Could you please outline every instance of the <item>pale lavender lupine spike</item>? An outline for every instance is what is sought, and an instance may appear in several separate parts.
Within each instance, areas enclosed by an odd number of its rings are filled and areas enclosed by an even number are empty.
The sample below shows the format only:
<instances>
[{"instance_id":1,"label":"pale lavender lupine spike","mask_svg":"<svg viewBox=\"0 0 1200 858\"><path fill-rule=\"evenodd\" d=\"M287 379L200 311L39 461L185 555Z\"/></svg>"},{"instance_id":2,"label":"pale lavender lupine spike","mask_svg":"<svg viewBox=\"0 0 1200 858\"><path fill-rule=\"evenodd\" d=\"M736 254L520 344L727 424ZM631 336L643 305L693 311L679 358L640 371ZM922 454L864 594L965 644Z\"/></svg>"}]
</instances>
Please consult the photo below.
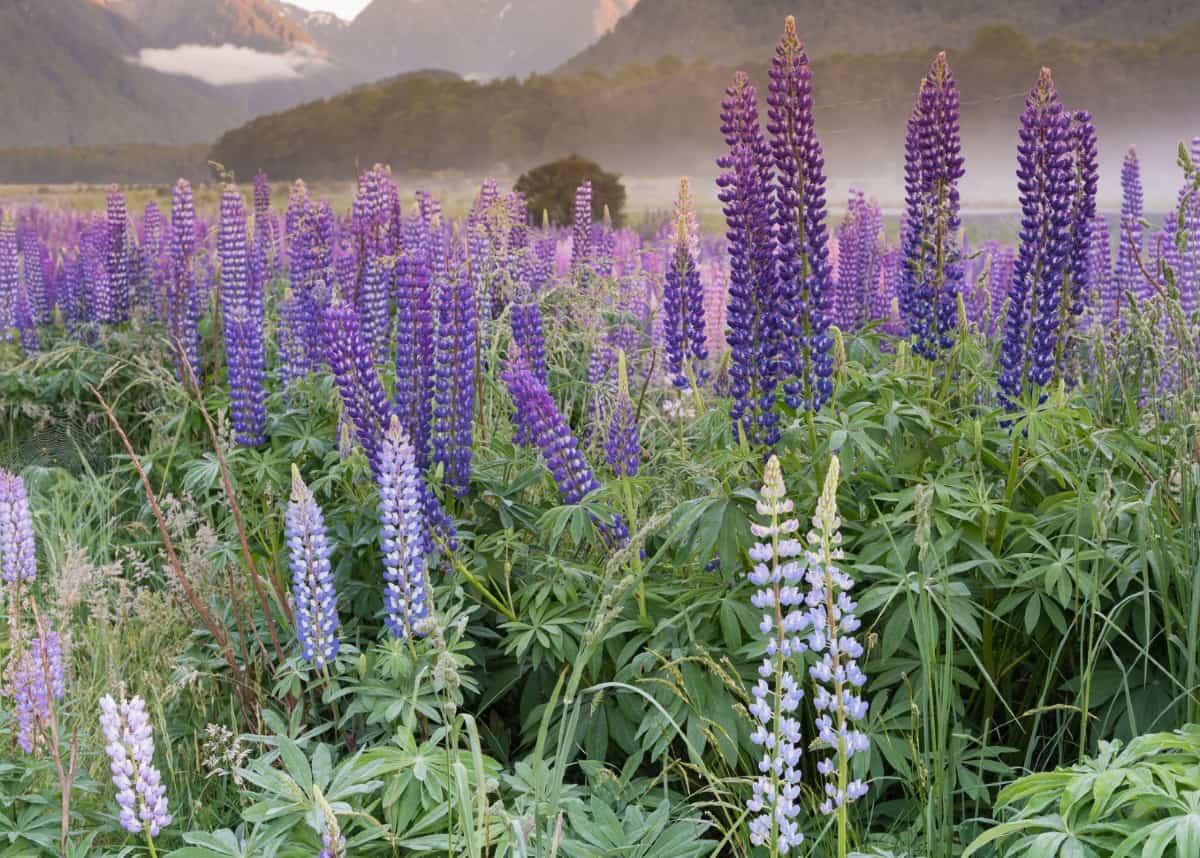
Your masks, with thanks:
<instances>
[{"instance_id":1,"label":"pale lavender lupine spike","mask_svg":"<svg viewBox=\"0 0 1200 858\"><path fill-rule=\"evenodd\" d=\"M119 822L126 831L135 835L146 831L152 839L173 820L168 811L165 789L158 771L153 765L154 748L152 730L143 699L137 696L117 703L110 694L99 700L101 727L106 743L113 783L117 790L116 798L119 808Z\"/></svg>"}]
</instances>

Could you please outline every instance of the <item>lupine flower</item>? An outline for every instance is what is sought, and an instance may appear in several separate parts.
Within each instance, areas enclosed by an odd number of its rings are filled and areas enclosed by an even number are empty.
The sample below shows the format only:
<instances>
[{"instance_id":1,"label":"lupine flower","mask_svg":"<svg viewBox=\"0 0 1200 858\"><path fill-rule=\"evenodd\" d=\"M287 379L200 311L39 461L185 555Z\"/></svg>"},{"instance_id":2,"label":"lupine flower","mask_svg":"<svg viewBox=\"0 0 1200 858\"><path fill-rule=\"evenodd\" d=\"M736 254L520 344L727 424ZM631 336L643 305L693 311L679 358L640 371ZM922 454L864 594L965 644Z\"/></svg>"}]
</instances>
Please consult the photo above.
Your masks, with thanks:
<instances>
[{"instance_id":1,"label":"lupine flower","mask_svg":"<svg viewBox=\"0 0 1200 858\"><path fill-rule=\"evenodd\" d=\"M663 297L664 328L668 374L676 388L683 389L690 385L689 374L696 384L702 384L707 378L707 372L702 365L708 356L705 339L703 288L699 272L698 241L694 203L688 181L685 177L680 183L680 191L676 206L676 236L671 261L666 273Z\"/></svg>"},{"instance_id":2,"label":"lupine flower","mask_svg":"<svg viewBox=\"0 0 1200 858\"><path fill-rule=\"evenodd\" d=\"M107 196L107 229L106 262L108 278L108 289L104 296L107 301L101 309L100 321L120 323L128 320L129 300L129 232L128 215L125 198L116 185L110 185Z\"/></svg>"},{"instance_id":3,"label":"lupine flower","mask_svg":"<svg viewBox=\"0 0 1200 858\"><path fill-rule=\"evenodd\" d=\"M586 181L576 189L573 217L571 268L572 276L577 279L589 270L592 264L592 229L593 221L592 186L590 181Z\"/></svg>"},{"instance_id":4,"label":"lupine flower","mask_svg":"<svg viewBox=\"0 0 1200 858\"><path fill-rule=\"evenodd\" d=\"M243 197L234 185L228 185L222 197L219 248L222 278L221 293L221 308L232 401L231 416L238 444L257 447L266 441L265 428L264 348L263 337L264 314L262 287L251 274L247 251L247 229Z\"/></svg>"},{"instance_id":5,"label":"lupine flower","mask_svg":"<svg viewBox=\"0 0 1200 858\"><path fill-rule=\"evenodd\" d=\"M395 408L404 429L413 445L419 469L423 470L428 466L432 399L434 341L432 294L431 238L421 218L414 218L405 223L403 235L404 253L396 265L394 286L397 311L395 361Z\"/></svg>"},{"instance_id":6,"label":"lupine flower","mask_svg":"<svg viewBox=\"0 0 1200 858\"><path fill-rule=\"evenodd\" d=\"M357 315L353 308L342 302L336 301L325 310L323 324L324 349L345 409L353 424L376 479L381 475L383 434L392 414L391 405L379 379L372 356L359 334Z\"/></svg>"},{"instance_id":7,"label":"lupine flower","mask_svg":"<svg viewBox=\"0 0 1200 858\"><path fill-rule=\"evenodd\" d=\"M421 623L429 615L429 597L425 558L426 539L419 477L413 448L397 417L392 416L383 440L380 471L378 481L380 498L381 544L384 568L384 601L387 624L393 635L402 638L412 638L422 634Z\"/></svg>"},{"instance_id":8,"label":"lupine flower","mask_svg":"<svg viewBox=\"0 0 1200 858\"><path fill-rule=\"evenodd\" d=\"M20 283L15 294L14 309L14 319L22 347L26 353L36 351L40 348L40 341L35 320L29 300L29 295L24 283Z\"/></svg>"},{"instance_id":9,"label":"lupine flower","mask_svg":"<svg viewBox=\"0 0 1200 858\"><path fill-rule=\"evenodd\" d=\"M750 528L758 540L749 553L754 565L747 578L756 589L750 602L763 613L759 628L766 643L749 709L756 725L750 740L763 751L747 808L752 815L749 825L751 843L785 855L804 841L796 819L800 810L797 800L800 794L802 741L800 724L795 714L804 694L790 668L796 657L807 648L800 635L810 623L799 587L804 570L798 559L804 550L795 535L800 523L792 516L793 502L788 499L778 458L770 456L756 510L765 523L753 522Z\"/></svg>"},{"instance_id":10,"label":"lupine flower","mask_svg":"<svg viewBox=\"0 0 1200 858\"><path fill-rule=\"evenodd\" d=\"M1094 196L1095 184L1080 181L1089 168L1076 169L1076 164L1094 158L1094 137L1090 157L1080 141L1086 134L1072 130L1073 116L1064 111L1048 69L1043 69L1037 85L1028 97L1021 122L1018 169L1022 216L1020 253L1014 266L1001 358L1002 371L999 379L1002 401L1011 411L1026 389L1042 390L1062 371L1065 346L1059 341L1070 334L1070 325L1082 307L1074 299L1071 281L1074 261L1084 256L1076 251L1075 211L1089 204L1076 202L1081 194ZM1077 236L1086 244L1090 237L1081 226Z\"/></svg>"},{"instance_id":11,"label":"lupine flower","mask_svg":"<svg viewBox=\"0 0 1200 858\"><path fill-rule=\"evenodd\" d=\"M14 223L0 214L0 342L7 341L15 324L15 308L20 276L17 236Z\"/></svg>"},{"instance_id":12,"label":"lupine flower","mask_svg":"<svg viewBox=\"0 0 1200 858\"><path fill-rule=\"evenodd\" d=\"M768 125L771 152L778 177L774 210L778 266L778 284L771 311L776 318L770 332L777 340L777 374L783 382L785 400L791 408L816 413L832 394L832 339L827 332L832 320L834 289L828 260L824 163L821 145L815 134L811 68L803 43L798 39L793 16L789 16L769 70Z\"/></svg>"},{"instance_id":13,"label":"lupine flower","mask_svg":"<svg viewBox=\"0 0 1200 858\"><path fill-rule=\"evenodd\" d=\"M98 701L101 712L100 723L107 744L105 749L109 757L113 784L116 788L120 823L132 835L145 831L152 839L172 820L160 774L153 764L154 749L152 731L143 698L136 696L131 700L123 700L118 704L110 694Z\"/></svg>"},{"instance_id":14,"label":"lupine flower","mask_svg":"<svg viewBox=\"0 0 1200 858\"><path fill-rule=\"evenodd\" d=\"M862 191L851 190L846 217L837 229L837 244L841 261L836 283L835 320L843 330L854 330L869 321L876 296L881 264L881 246L883 242L883 217L878 203L865 197Z\"/></svg>"},{"instance_id":15,"label":"lupine flower","mask_svg":"<svg viewBox=\"0 0 1200 858\"><path fill-rule=\"evenodd\" d=\"M306 377L308 373L307 354L305 346L307 324L301 304L289 288L279 306L278 336L279 340L279 372L280 388L286 393L294 383Z\"/></svg>"},{"instance_id":16,"label":"lupine flower","mask_svg":"<svg viewBox=\"0 0 1200 858\"><path fill-rule=\"evenodd\" d=\"M170 271L165 299L167 324L174 349L176 342L190 366L192 375L199 381L201 375L200 342L198 323L204 298L197 287L193 265L196 246L194 198L191 184L180 178L173 191L170 254ZM181 379L187 377L180 365L178 373Z\"/></svg>"},{"instance_id":17,"label":"lupine flower","mask_svg":"<svg viewBox=\"0 0 1200 858\"><path fill-rule=\"evenodd\" d=\"M1069 380L1068 365L1075 339L1075 329L1089 302L1092 284L1090 258L1092 252L1099 170L1097 136L1090 112L1077 110L1071 116L1072 191L1069 256L1062 296L1057 312L1059 322L1055 358L1055 371L1058 377Z\"/></svg>"},{"instance_id":18,"label":"lupine flower","mask_svg":"<svg viewBox=\"0 0 1200 858\"><path fill-rule=\"evenodd\" d=\"M775 332L775 322L788 311L777 307L774 249L771 220L771 154L760 132L756 91L745 74L738 72L722 103L721 128L730 152L717 161L723 171L717 181L726 222L730 270L727 318L729 329L727 338L732 354L730 373L731 416L735 438L743 437L750 443L771 446L779 440L775 408L777 400L776 344L780 338Z\"/></svg>"},{"instance_id":19,"label":"lupine flower","mask_svg":"<svg viewBox=\"0 0 1200 858\"><path fill-rule=\"evenodd\" d=\"M52 303L48 294L45 276L45 261L46 249L36 232L28 230L20 238L26 296L33 322L37 325L45 325L51 321Z\"/></svg>"},{"instance_id":20,"label":"lupine flower","mask_svg":"<svg viewBox=\"0 0 1200 858\"><path fill-rule=\"evenodd\" d=\"M294 464L292 470L292 492L286 515L286 531L293 582L292 589L298 634L304 658L321 668L335 659L340 647L337 598L330 561L330 549L322 512L311 491L303 481Z\"/></svg>"},{"instance_id":21,"label":"lupine flower","mask_svg":"<svg viewBox=\"0 0 1200 858\"><path fill-rule=\"evenodd\" d=\"M15 712L18 723L18 745L28 754L34 753L41 739L44 726L48 723L52 713L51 701L63 699L65 692L65 679L61 639L58 633L50 632L30 641L28 651L22 653L13 672L12 685Z\"/></svg>"},{"instance_id":22,"label":"lupine flower","mask_svg":"<svg viewBox=\"0 0 1200 858\"><path fill-rule=\"evenodd\" d=\"M522 279L517 285L511 309L510 321L514 341L527 360L536 377L544 385L548 385L548 371L546 362L545 341L543 322L541 311L526 282Z\"/></svg>"},{"instance_id":23,"label":"lupine flower","mask_svg":"<svg viewBox=\"0 0 1200 858\"><path fill-rule=\"evenodd\" d=\"M433 463L443 465L446 484L454 488L459 497L466 494L470 481L475 392L476 344L476 305L470 280L464 272L458 272L440 285L436 310L436 334L434 342Z\"/></svg>"},{"instance_id":24,"label":"lupine flower","mask_svg":"<svg viewBox=\"0 0 1200 858\"><path fill-rule=\"evenodd\" d=\"M904 255L903 284L900 294L900 305L915 352L931 360L954 343L950 334L954 326L958 296L964 291L959 233L961 224L958 182L964 174L959 127L960 95L944 52L938 54L922 83L908 126L905 146L906 226L902 240Z\"/></svg>"},{"instance_id":25,"label":"lupine flower","mask_svg":"<svg viewBox=\"0 0 1200 858\"><path fill-rule=\"evenodd\" d=\"M844 558L836 498L840 466L838 458L833 456L807 539L809 547L806 552L808 592L804 600L809 609L811 629L806 646L820 659L808 669L816 687L813 702L816 709L817 746L831 753L817 764L818 771L826 778L826 799L819 805L822 812L829 814L841 811L845 805L865 795L868 787L859 780L849 780L848 765L853 755L869 750L868 737L855 726L867 716L869 706L858 693L867 680L857 663L864 650L853 636L861 624L855 614L858 605L849 596L854 581L836 565Z\"/></svg>"},{"instance_id":26,"label":"lupine flower","mask_svg":"<svg viewBox=\"0 0 1200 858\"><path fill-rule=\"evenodd\" d=\"M1088 280L1091 292L1087 305L1090 320L1094 323L1103 323L1103 315L1106 311L1106 301L1110 300L1113 279L1110 230L1107 220L1101 215L1094 218L1092 229L1092 239L1088 254Z\"/></svg>"},{"instance_id":27,"label":"lupine flower","mask_svg":"<svg viewBox=\"0 0 1200 858\"><path fill-rule=\"evenodd\" d=\"M640 439L635 410L630 397L624 355L621 351L619 358L619 381L617 398L611 413L605 448L607 463L614 474L619 477L635 477L639 471L641 458Z\"/></svg>"},{"instance_id":28,"label":"lupine flower","mask_svg":"<svg viewBox=\"0 0 1200 858\"><path fill-rule=\"evenodd\" d=\"M1137 261L1137 256L1144 251L1143 204L1143 195L1138 158L1134 148L1130 147L1124 159L1121 173L1122 205L1117 237L1117 262L1111 284L1102 297L1102 321L1107 329L1121 319L1127 294L1131 294L1140 301L1149 295L1152 288L1145 280Z\"/></svg>"},{"instance_id":29,"label":"lupine flower","mask_svg":"<svg viewBox=\"0 0 1200 858\"><path fill-rule=\"evenodd\" d=\"M10 473L0 467L0 574L5 582L11 585L34 581L36 574L35 538L24 480L18 475Z\"/></svg>"}]
</instances>

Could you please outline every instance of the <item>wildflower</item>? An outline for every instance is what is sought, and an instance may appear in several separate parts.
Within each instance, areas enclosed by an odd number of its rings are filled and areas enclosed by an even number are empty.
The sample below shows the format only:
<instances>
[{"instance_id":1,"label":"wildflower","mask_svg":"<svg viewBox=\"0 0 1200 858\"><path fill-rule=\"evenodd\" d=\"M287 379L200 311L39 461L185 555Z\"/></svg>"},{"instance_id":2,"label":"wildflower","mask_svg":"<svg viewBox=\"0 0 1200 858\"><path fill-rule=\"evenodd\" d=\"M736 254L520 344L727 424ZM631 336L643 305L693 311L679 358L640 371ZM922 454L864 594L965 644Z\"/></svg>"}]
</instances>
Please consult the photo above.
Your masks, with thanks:
<instances>
[{"instance_id":1,"label":"wildflower","mask_svg":"<svg viewBox=\"0 0 1200 858\"><path fill-rule=\"evenodd\" d=\"M840 467L838 458L833 456L808 536L808 548L805 553L807 568L805 576L809 589L805 597L811 625L807 646L820 659L808 669L816 687L813 702L816 709L817 746L831 753L818 762L817 769L826 779L826 799L819 805L822 812L829 814L841 811L845 805L865 795L868 787L859 780L849 780L848 763L854 754L866 752L869 748L868 737L854 726L867 717L868 705L858 694L866 680L856 661L863 655L863 648L853 636L861 624L855 614L858 605L849 596L854 581L836 565L844 558L836 500L836 493Z\"/></svg>"},{"instance_id":2,"label":"wildflower","mask_svg":"<svg viewBox=\"0 0 1200 858\"><path fill-rule=\"evenodd\" d=\"M707 372L702 365L708 355L705 338L704 293L699 270L698 242L694 202L688 181L685 177L680 183L679 197L676 206L676 236L670 264L666 273L663 298L664 328L668 374L673 384L682 390L690 385L689 375L698 385L706 379Z\"/></svg>"},{"instance_id":3,"label":"wildflower","mask_svg":"<svg viewBox=\"0 0 1200 858\"><path fill-rule=\"evenodd\" d=\"M640 467L640 439L635 410L630 397L625 369L624 352L619 354L619 387L616 401L611 414L605 448L607 463L615 475L633 477L637 475Z\"/></svg>"},{"instance_id":4,"label":"wildflower","mask_svg":"<svg viewBox=\"0 0 1200 858\"><path fill-rule=\"evenodd\" d=\"M779 460L773 455L768 461L756 510L767 524L756 522L750 526L758 541L748 552L755 565L747 577L756 589L750 602L763 613L759 628L766 641L764 657L758 669L759 679L752 689L753 703L748 707L756 725L750 740L763 751L748 808L752 815L749 828L752 843L785 855L804 841L797 822L801 775L799 765L802 749L800 723L794 715L804 694L790 669L795 656L807 649L800 635L811 621L803 608L803 596L798 586L805 570L799 559L804 549L795 536L800 522L790 516L794 506L787 497Z\"/></svg>"},{"instance_id":5,"label":"wildflower","mask_svg":"<svg viewBox=\"0 0 1200 858\"><path fill-rule=\"evenodd\" d=\"M590 181L586 181L577 188L574 202L571 256L571 268L572 276L577 279L584 273L590 270L592 262L592 243L591 239L593 219L592 185Z\"/></svg>"},{"instance_id":6,"label":"wildflower","mask_svg":"<svg viewBox=\"0 0 1200 858\"><path fill-rule=\"evenodd\" d=\"M243 198L235 186L227 185L222 197L219 243L221 267L221 309L232 401L232 419L238 444L257 447L266 441L265 430L264 346L263 337L264 314L262 286L257 276L252 276L247 244L247 229Z\"/></svg>"},{"instance_id":7,"label":"wildflower","mask_svg":"<svg viewBox=\"0 0 1200 858\"><path fill-rule=\"evenodd\" d=\"M127 321L129 308L129 267L130 257L129 222L125 197L116 185L110 185L106 200L107 229L106 236L105 257L107 272L107 288L100 296L99 321L117 323Z\"/></svg>"},{"instance_id":8,"label":"wildflower","mask_svg":"<svg viewBox=\"0 0 1200 858\"><path fill-rule=\"evenodd\" d=\"M329 362L344 408L355 428L358 439L365 452L373 473L378 480L381 472L381 448L383 435L392 412L391 404L382 386L372 356L359 332L357 314L351 306L336 300L325 309L322 326L324 353Z\"/></svg>"},{"instance_id":9,"label":"wildflower","mask_svg":"<svg viewBox=\"0 0 1200 858\"><path fill-rule=\"evenodd\" d=\"M153 765L153 736L143 699L139 696L117 703L110 694L98 701L101 712L100 723L107 744L105 750L109 757L113 784L116 788L120 823L127 832L135 834L145 831L151 839L173 820L168 812L164 786L158 771Z\"/></svg>"},{"instance_id":10,"label":"wildflower","mask_svg":"<svg viewBox=\"0 0 1200 858\"><path fill-rule=\"evenodd\" d=\"M1139 301L1149 296L1152 287L1146 282L1136 259L1144 251L1144 228L1142 223L1144 200L1139 163L1135 149L1130 146L1123 161L1121 174L1122 204L1117 237L1117 257L1116 266L1110 286L1102 295L1102 322L1106 328L1120 322L1127 294L1131 294Z\"/></svg>"},{"instance_id":11,"label":"wildflower","mask_svg":"<svg viewBox=\"0 0 1200 858\"><path fill-rule=\"evenodd\" d=\"M34 753L42 733L42 728L49 721L52 712L51 701L63 699L65 692L65 679L61 636L50 631L43 637L35 638L29 642L29 649L21 655L13 672L12 689L18 725L17 743L27 753Z\"/></svg>"},{"instance_id":12,"label":"wildflower","mask_svg":"<svg viewBox=\"0 0 1200 858\"><path fill-rule=\"evenodd\" d=\"M25 484L21 477L0 469L0 575L8 585L34 581L36 573L35 539Z\"/></svg>"},{"instance_id":13,"label":"wildflower","mask_svg":"<svg viewBox=\"0 0 1200 858\"><path fill-rule=\"evenodd\" d=\"M339 649L337 598L330 562L330 549L322 513L311 491L301 478L297 466L292 466L292 492L286 516L286 531L293 582L293 595L298 633L304 658L322 667L335 658Z\"/></svg>"},{"instance_id":14,"label":"wildflower","mask_svg":"<svg viewBox=\"0 0 1200 858\"><path fill-rule=\"evenodd\" d=\"M426 536L422 513L423 503L413 448L397 417L393 415L383 439L378 480L380 499L381 543L384 567L384 600L387 624L394 636L410 639L419 635L421 622L429 613L429 600L425 561Z\"/></svg>"}]
</instances>

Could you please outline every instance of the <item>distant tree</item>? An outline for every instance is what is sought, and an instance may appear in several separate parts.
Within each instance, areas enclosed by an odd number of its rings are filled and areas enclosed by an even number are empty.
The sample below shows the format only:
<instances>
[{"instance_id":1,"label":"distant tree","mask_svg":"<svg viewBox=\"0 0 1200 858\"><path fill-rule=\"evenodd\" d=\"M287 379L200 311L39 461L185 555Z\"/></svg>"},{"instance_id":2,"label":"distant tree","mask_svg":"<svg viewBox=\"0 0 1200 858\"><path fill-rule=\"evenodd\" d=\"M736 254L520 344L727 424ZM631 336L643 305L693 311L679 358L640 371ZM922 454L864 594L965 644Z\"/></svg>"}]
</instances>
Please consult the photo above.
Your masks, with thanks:
<instances>
[{"instance_id":1,"label":"distant tree","mask_svg":"<svg viewBox=\"0 0 1200 858\"><path fill-rule=\"evenodd\" d=\"M567 225L572 222L576 189L586 181L592 182L592 215L594 221L601 218L606 205L615 225L621 225L626 201L626 191L617 174L606 172L596 163L578 155L572 155L534 168L519 177L514 188L525 195L528 213L531 223L539 223L543 212L547 212L551 222L558 225Z\"/></svg>"}]
</instances>

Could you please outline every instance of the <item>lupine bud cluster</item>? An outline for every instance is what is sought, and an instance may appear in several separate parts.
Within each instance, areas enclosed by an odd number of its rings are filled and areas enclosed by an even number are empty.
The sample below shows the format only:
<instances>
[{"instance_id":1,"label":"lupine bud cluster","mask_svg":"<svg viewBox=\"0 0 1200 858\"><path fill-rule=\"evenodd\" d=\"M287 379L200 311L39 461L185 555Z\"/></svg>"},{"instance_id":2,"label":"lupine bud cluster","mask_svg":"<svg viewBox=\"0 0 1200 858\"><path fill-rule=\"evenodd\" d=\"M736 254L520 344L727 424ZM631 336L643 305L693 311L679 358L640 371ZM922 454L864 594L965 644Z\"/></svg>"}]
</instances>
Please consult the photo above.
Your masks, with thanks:
<instances>
[{"instance_id":1,"label":"lupine bud cluster","mask_svg":"<svg viewBox=\"0 0 1200 858\"><path fill-rule=\"evenodd\" d=\"M951 345L957 301L964 288L959 231L961 226L958 182L964 174L959 127L960 98L956 81L943 52L938 55L921 85L907 129L905 148L906 220L903 240L904 264L900 306L915 352L931 360Z\"/></svg>"},{"instance_id":2,"label":"lupine bud cluster","mask_svg":"<svg viewBox=\"0 0 1200 858\"><path fill-rule=\"evenodd\" d=\"M301 478L298 470L293 464L291 496L286 515L286 535L293 581L292 590L298 634L304 658L321 668L336 658L340 646L337 598L330 561L330 548L322 512L311 491Z\"/></svg>"},{"instance_id":3,"label":"lupine bud cluster","mask_svg":"<svg viewBox=\"0 0 1200 858\"><path fill-rule=\"evenodd\" d=\"M830 753L817 763L818 770L826 779L824 801L819 805L822 813L833 813L866 794L868 788L861 781L849 779L849 761L855 755L869 751L869 739L858 727L868 713L868 705L859 692L867 680L857 663L864 650L854 636L861 624L855 614L857 605L850 596L854 581L836 565L844 558L836 498L840 460L833 456L807 539L805 578L810 587L804 599L809 611L810 630L806 647L820 658L808 671L816 686L813 703L817 711L817 746Z\"/></svg>"},{"instance_id":4,"label":"lupine bud cluster","mask_svg":"<svg viewBox=\"0 0 1200 858\"><path fill-rule=\"evenodd\" d=\"M25 484L21 476L0 469L0 575L8 585L34 581L36 575L35 537Z\"/></svg>"},{"instance_id":5,"label":"lupine bud cluster","mask_svg":"<svg viewBox=\"0 0 1200 858\"><path fill-rule=\"evenodd\" d=\"M402 638L412 638L422 634L421 623L429 615L429 597L425 555L426 541L420 478L413 448L397 417L393 416L383 439L380 473L378 477L381 531L380 536L384 568L384 601L387 624L393 635Z\"/></svg>"},{"instance_id":6,"label":"lupine bud cluster","mask_svg":"<svg viewBox=\"0 0 1200 858\"><path fill-rule=\"evenodd\" d=\"M133 834L145 832L155 838L171 821L160 773L153 765L154 748L152 730L143 699L136 696L130 700L123 699L119 704L110 694L98 701L101 710L100 723L106 743L113 783L116 788L120 823L125 830Z\"/></svg>"},{"instance_id":7,"label":"lupine bud cluster","mask_svg":"<svg viewBox=\"0 0 1200 858\"><path fill-rule=\"evenodd\" d=\"M266 441L265 426L266 421L264 375L265 356L263 339L264 311L262 285L252 273L247 250L247 228L243 197L236 187L228 185L222 197L219 248L221 267L221 309L232 402L231 416L238 443L248 446L259 446Z\"/></svg>"},{"instance_id":8,"label":"lupine bud cluster","mask_svg":"<svg viewBox=\"0 0 1200 858\"><path fill-rule=\"evenodd\" d=\"M751 690L753 701L749 708L755 727L750 739L762 752L747 809L752 815L749 824L751 843L784 855L802 844L804 838L798 824L801 773L799 769L803 743L800 721L794 716L804 695L791 669L794 659L807 648L801 636L809 622L800 588L804 567L798 560L804 549L795 536L800 524L792 515L793 503L788 499L779 461L774 455L768 461L756 509L761 519L750 526L757 541L749 553L754 565L747 578L756 589L751 600L756 609L763 611L759 629L765 641L764 655L758 669L758 680Z\"/></svg>"}]
</instances>

